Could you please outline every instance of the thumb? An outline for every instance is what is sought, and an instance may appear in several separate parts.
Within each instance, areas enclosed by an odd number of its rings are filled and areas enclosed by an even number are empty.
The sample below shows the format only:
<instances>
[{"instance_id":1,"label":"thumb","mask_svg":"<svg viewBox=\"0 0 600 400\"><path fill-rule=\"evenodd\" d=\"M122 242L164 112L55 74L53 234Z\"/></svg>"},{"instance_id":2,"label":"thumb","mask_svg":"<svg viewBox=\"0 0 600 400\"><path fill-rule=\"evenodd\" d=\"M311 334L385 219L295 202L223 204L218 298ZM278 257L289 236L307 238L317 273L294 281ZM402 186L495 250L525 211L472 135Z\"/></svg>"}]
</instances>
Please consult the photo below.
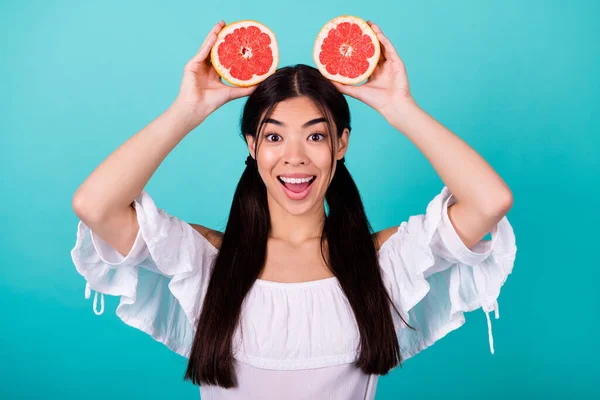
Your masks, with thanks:
<instances>
[{"instance_id":1,"label":"thumb","mask_svg":"<svg viewBox=\"0 0 600 400\"><path fill-rule=\"evenodd\" d=\"M240 98L246 96L248 96L253 93L257 86L258 85L252 85L254 86L246 87L240 87L232 88L230 92L230 96L231 100Z\"/></svg>"},{"instance_id":2,"label":"thumb","mask_svg":"<svg viewBox=\"0 0 600 400\"><path fill-rule=\"evenodd\" d=\"M338 82L332 81L333 85L342 93L353 97L356 97L357 93L357 89L355 86L342 84Z\"/></svg>"}]
</instances>

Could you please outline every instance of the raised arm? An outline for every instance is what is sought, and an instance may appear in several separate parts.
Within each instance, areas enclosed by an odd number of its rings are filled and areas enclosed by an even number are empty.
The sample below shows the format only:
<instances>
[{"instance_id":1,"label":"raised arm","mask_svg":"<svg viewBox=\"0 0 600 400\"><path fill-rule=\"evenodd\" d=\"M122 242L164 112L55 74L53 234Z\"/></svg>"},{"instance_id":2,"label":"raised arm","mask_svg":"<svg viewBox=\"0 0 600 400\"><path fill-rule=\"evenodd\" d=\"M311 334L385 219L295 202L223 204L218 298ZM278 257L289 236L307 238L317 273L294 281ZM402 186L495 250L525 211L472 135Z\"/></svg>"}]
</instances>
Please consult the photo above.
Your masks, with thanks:
<instances>
[{"instance_id":1,"label":"raised arm","mask_svg":"<svg viewBox=\"0 0 600 400\"><path fill-rule=\"evenodd\" d=\"M404 134L426 157L457 201L448 208L449 219L466 247L470 248L479 242L507 214L513 203L512 193L508 186L494 170L474 149L419 107L412 97L405 65L389 39L384 35L379 26L368 21L375 32L383 48L380 63L364 85L356 86L333 83L343 93L362 101L381 113L391 125ZM391 227L374 234L375 243L378 248L396 231L398 227Z\"/></svg>"},{"instance_id":2,"label":"raised arm","mask_svg":"<svg viewBox=\"0 0 600 400\"><path fill-rule=\"evenodd\" d=\"M126 255L132 247L139 228L133 203L163 160L188 133L203 122L208 115L230 100L251 94L254 88L232 88L224 84L209 62L208 56L219 32L226 23L222 21L214 26L195 56L186 63L179 93L175 101L166 111L144 128L130 138L106 158L85 180L76 191L72 200L72 206L77 216L96 234L122 255Z\"/></svg>"},{"instance_id":3,"label":"raised arm","mask_svg":"<svg viewBox=\"0 0 600 400\"><path fill-rule=\"evenodd\" d=\"M79 187L73 196L72 205L75 212L80 219L109 244L122 254L127 254L134 241L138 228L135 210L131 205L135 198L140 193L163 160L193 128L188 115L180 106L173 104L170 108L120 146L99 165L94 170Z\"/></svg>"}]
</instances>

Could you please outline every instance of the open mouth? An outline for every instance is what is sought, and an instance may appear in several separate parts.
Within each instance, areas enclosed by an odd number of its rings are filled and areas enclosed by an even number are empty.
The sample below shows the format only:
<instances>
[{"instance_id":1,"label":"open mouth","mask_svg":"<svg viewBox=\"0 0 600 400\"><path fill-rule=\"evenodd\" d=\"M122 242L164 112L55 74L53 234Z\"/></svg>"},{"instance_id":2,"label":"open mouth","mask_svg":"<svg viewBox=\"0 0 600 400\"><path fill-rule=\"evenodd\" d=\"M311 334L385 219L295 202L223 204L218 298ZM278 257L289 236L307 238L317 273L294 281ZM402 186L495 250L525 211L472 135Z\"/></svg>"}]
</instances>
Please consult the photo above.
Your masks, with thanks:
<instances>
[{"instance_id":1,"label":"open mouth","mask_svg":"<svg viewBox=\"0 0 600 400\"><path fill-rule=\"evenodd\" d=\"M284 182L279 175L277 178L282 185L288 190L294 193L295 193L299 194L303 192L316 180L316 176L313 176L309 181L298 183L294 183Z\"/></svg>"}]
</instances>

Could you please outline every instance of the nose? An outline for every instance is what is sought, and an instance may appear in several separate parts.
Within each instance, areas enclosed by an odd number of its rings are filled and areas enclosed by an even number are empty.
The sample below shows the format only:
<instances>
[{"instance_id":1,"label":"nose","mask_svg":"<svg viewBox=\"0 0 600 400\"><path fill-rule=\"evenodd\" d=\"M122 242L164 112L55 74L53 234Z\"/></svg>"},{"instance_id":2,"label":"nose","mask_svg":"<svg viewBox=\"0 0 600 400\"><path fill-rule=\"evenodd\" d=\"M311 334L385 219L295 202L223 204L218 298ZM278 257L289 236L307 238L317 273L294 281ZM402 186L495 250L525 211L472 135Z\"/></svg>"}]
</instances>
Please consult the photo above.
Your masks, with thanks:
<instances>
[{"instance_id":1,"label":"nose","mask_svg":"<svg viewBox=\"0 0 600 400\"><path fill-rule=\"evenodd\" d=\"M307 163L307 159L306 154L301 146L295 145L288 145L285 150L284 155L284 159L286 164L293 165L304 165Z\"/></svg>"}]
</instances>

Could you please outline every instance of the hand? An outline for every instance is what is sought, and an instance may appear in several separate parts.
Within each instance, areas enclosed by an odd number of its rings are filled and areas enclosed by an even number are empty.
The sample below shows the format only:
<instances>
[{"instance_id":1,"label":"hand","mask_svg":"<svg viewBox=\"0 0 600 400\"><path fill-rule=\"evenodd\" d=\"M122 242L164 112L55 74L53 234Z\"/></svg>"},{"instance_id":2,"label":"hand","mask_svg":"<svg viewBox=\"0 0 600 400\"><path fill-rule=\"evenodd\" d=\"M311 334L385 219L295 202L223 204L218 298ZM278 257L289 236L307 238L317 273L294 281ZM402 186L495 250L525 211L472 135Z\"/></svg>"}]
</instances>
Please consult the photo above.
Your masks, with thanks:
<instances>
[{"instance_id":1,"label":"hand","mask_svg":"<svg viewBox=\"0 0 600 400\"><path fill-rule=\"evenodd\" d=\"M225 25L225 21L220 21L213 28L204 41L196 55L186 63L178 96L173 104L191 113L190 118L198 124L219 107L230 101L241 97L250 95L255 89L256 85L245 88L229 86L222 82L221 78L213 67L210 61L210 52L216 41L217 35Z\"/></svg>"},{"instance_id":2,"label":"hand","mask_svg":"<svg viewBox=\"0 0 600 400\"><path fill-rule=\"evenodd\" d=\"M404 64L391 42L383 33L379 27L370 21L366 21L374 30L381 45L381 54L379 62L374 71L364 84L357 86L341 84L337 82L333 82L340 92L362 101L379 112L387 119L389 119L390 114L397 111L405 105L411 104L415 104L411 94L406 69Z\"/></svg>"}]
</instances>

